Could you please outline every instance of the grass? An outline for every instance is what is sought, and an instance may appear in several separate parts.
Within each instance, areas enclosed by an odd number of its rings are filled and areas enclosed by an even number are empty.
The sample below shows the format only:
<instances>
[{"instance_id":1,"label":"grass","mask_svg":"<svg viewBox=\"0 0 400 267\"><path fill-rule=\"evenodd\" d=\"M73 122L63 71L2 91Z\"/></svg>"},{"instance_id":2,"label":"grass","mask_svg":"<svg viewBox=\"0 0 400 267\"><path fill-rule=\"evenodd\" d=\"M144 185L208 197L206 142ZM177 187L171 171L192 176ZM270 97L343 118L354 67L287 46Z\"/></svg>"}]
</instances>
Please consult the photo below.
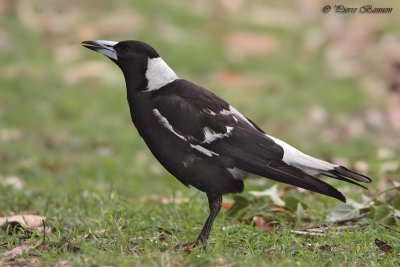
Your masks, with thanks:
<instances>
[{"instance_id":1,"label":"grass","mask_svg":"<svg viewBox=\"0 0 400 267\"><path fill-rule=\"evenodd\" d=\"M386 177L397 180L400 174L398 169L391 173L381 173L381 165L388 160L380 158L378 152L392 129L386 128L382 131L365 131L359 135L349 135L341 118L360 119L366 108L384 109L384 99L375 99L362 86L362 77L335 77L327 66L324 45L314 54L305 57L301 45L308 32L308 27L291 29L256 24L247 20L250 8L245 8L241 15L219 18L220 25L209 23L220 16L220 12L199 12L177 3L158 5L158 1L119 1L117 6L99 0L99 7L78 12L76 20L65 31L55 32L29 28L13 10L1 17L9 44L4 47L4 57L0 58L0 180L15 175L25 184L22 190L0 184L0 217L15 214L38 214L47 216L52 232L46 234L47 249L41 249L43 234L36 232L11 232L0 230L0 254L30 240L35 246L20 257L26 264L49 265L65 260L76 266L102 265L125 266L294 266L334 266L363 265L393 266L399 263L399 227L388 228L369 219L366 226L341 232L334 224L324 237L294 235L290 230L303 228L311 223L275 215L280 227L268 232L259 231L251 220L241 220L223 211L215 222L207 249L197 248L189 254L173 248L181 242L194 240L201 229L208 212L205 195L184 187L155 161L131 124L122 75L117 68L98 55L80 48L77 32L87 24L121 9L131 10L143 17L142 26L130 36L117 30L112 35L101 28L90 34L98 38L123 39L137 37L153 44L180 75L210 89L227 100L273 135L277 136L316 156L327 159L342 157L353 163L363 158L369 167L368 173L375 181L369 193L341 183L333 181L349 198L360 200L363 193L372 196L381 189L377 185ZM276 36L282 46L272 53L235 59L227 53L223 36L236 30ZM317 225L326 223L326 217L339 202L322 196L293 192L296 197L308 205L307 213ZM322 123L316 124L309 119L309 106L321 106L329 114ZM273 182L260 179L246 181L246 190L261 190L273 186ZM373 243L376 238L388 242L396 252L385 254ZM179 42L173 42L168 36L162 35L164 22L174 28ZM329 130L341 129L344 135L332 141L322 137ZM231 84L219 78L227 72L245 81ZM61 46L74 49L70 56L60 61ZM163 203L162 199L189 199L188 203ZM94 74L85 72L84 65L95 61ZM390 161L397 161L400 153L394 144ZM75 71L78 78L74 81L67 74ZM260 212L269 207L260 204ZM332 250L323 249L325 244L331 246ZM390 21L384 27L390 29Z\"/></svg>"}]
</instances>

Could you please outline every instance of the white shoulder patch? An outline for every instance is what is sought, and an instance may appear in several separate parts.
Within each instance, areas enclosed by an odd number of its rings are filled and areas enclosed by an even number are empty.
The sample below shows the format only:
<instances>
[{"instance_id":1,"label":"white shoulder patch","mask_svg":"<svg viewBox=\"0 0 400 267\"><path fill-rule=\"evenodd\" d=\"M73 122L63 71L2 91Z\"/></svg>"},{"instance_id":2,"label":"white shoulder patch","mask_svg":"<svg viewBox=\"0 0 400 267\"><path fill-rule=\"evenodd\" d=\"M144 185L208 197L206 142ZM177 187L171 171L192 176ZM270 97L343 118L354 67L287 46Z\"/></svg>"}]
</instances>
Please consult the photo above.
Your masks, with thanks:
<instances>
[{"instance_id":1,"label":"white shoulder patch","mask_svg":"<svg viewBox=\"0 0 400 267\"><path fill-rule=\"evenodd\" d=\"M186 138L183 136L177 133L170 124L166 118L162 116L158 110L159 109L153 109L153 114L157 117L161 124L177 136L181 139L186 141Z\"/></svg>"},{"instance_id":2,"label":"white shoulder patch","mask_svg":"<svg viewBox=\"0 0 400 267\"><path fill-rule=\"evenodd\" d=\"M210 143L216 140L216 139L220 139L225 137L229 137L234 128L229 126L226 126L226 130L228 130L224 133L218 133L207 127L204 128L204 139L203 143Z\"/></svg>"},{"instance_id":3,"label":"white shoulder patch","mask_svg":"<svg viewBox=\"0 0 400 267\"><path fill-rule=\"evenodd\" d=\"M148 81L147 90L147 91L151 91L156 90L178 79L177 75L175 73L166 63L161 57L157 57L159 58L153 58L148 60L147 70L146 71L145 75Z\"/></svg>"}]
</instances>

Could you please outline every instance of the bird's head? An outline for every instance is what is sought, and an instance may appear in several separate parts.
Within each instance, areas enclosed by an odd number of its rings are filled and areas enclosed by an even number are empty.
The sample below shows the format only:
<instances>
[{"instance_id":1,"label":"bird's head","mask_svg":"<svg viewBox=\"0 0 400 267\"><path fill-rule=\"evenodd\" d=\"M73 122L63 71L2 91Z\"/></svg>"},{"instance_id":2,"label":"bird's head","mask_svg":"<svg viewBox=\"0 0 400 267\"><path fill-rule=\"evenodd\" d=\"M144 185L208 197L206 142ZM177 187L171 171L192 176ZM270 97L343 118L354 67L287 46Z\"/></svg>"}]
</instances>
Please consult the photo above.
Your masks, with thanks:
<instances>
[{"instance_id":1,"label":"bird's head","mask_svg":"<svg viewBox=\"0 0 400 267\"><path fill-rule=\"evenodd\" d=\"M103 40L92 40L88 41L83 41L82 44L85 47L100 53L106 56L119 66L125 77L128 87L130 87L140 91L149 91L156 90L169 83L177 79L175 72L161 59L157 51L152 47L144 42L133 40L121 41L119 42Z\"/></svg>"}]
</instances>

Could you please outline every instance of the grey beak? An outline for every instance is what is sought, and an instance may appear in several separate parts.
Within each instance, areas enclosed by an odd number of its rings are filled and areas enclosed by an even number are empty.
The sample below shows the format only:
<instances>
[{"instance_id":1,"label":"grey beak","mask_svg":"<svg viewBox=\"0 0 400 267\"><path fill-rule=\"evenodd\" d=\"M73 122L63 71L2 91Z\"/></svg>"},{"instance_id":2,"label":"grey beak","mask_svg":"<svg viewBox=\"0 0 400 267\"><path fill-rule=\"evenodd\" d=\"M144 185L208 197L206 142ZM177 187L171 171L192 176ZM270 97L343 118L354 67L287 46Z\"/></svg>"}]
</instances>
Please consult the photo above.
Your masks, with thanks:
<instances>
[{"instance_id":1,"label":"grey beak","mask_svg":"<svg viewBox=\"0 0 400 267\"><path fill-rule=\"evenodd\" d=\"M84 41L83 40L82 45L87 48L98 52L114 60L118 60L117 54L114 48L113 48L118 42L113 41L101 40L90 40L88 41Z\"/></svg>"}]
</instances>

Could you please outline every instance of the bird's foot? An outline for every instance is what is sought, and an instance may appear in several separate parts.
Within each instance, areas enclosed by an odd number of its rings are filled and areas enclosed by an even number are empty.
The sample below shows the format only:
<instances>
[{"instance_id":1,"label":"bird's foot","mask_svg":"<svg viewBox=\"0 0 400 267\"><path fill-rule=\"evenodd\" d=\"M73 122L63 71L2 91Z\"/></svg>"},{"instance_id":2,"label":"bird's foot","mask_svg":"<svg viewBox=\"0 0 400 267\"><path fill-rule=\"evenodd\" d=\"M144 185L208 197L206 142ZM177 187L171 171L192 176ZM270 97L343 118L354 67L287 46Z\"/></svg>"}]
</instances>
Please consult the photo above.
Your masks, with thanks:
<instances>
[{"instance_id":1,"label":"bird's foot","mask_svg":"<svg viewBox=\"0 0 400 267\"><path fill-rule=\"evenodd\" d=\"M177 244L174 248L176 249L174 250L182 250L184 253L189 254L191 253L193 249L197 247L197 243L195 242L185 242Z\"/></svg>"},{"instance_id":2,"label":"bird's foot","mask_svg":"<svg viewBox=\"0 0 400 267\"><path fill-rule=\"evenodd\" d=\"M205 244L196 240L197 241L188 242L184 242L179 244L174 247L176 251L177 250L182 250L184 253L189 254L196 248L200 248L205 247Z\"/></svg>"}]
</instances>

